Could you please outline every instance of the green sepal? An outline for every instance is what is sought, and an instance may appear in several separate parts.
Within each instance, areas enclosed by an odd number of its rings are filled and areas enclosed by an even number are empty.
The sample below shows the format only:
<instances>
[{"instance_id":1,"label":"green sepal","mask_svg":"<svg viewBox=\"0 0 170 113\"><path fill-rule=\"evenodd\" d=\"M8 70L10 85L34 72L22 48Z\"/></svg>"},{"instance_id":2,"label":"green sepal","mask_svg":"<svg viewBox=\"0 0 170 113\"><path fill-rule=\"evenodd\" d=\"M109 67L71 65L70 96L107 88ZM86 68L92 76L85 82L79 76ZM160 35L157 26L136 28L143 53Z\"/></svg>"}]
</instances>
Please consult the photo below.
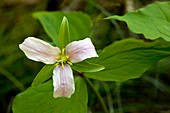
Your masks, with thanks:
<instances>
[{"instance_id":1,"label":"green sepal","mask_svg":"<svg viewBox=\"0 0 170 113\"><path fill-rule=\"evenodd\" d=\"M58 39L59 43L58 41L58 47L61 49L65 47L70 41L69 25L68 22L67 18L64 16L62 21L61 24L59 31L59 36L58 34L59 39L58 37L59 41Z\"/></svg>"},{"instance_id":2,"label":"green sepal","mask_svg":"<svg viewBox=\"0 0 170 113\"><path fill-rule=\"evenodd\" d=\"M54 65L45 65L36 76L33 81L32 84L32 86L38 86L38 85L43 83L44 82L52 76L53 68L54 70Z\"/></svg>"},{"instance_id":3,"label":"green sepal","mask_svg":"<svg viewBox=\"0 0 170 113\"><path fill-rule=\"evenodd\" d=\"M102 70L106 68L105 67L101 65L93 63L87 62L88 61L84 61L79 63L74 64L70 67L73 67L71 68L79 72L97 72Z\"/></svg>"}]
</instances>

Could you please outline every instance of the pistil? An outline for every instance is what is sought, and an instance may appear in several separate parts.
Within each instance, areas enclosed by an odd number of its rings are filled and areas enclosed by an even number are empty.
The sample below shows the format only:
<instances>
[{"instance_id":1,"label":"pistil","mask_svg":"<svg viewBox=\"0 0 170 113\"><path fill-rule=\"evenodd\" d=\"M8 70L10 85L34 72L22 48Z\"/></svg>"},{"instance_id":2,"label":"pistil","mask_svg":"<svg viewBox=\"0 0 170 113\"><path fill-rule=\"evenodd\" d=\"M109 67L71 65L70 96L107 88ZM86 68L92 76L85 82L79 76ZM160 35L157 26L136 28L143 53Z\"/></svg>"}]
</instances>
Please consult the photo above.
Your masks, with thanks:
<instances>
[{"instance_id":1,"label":"pistil","mask_svg":"<svg viewBox=\"0 0 170 113\"><path fill-rule=\"evenodd\" d=\"M60 55L58 56L57 57L57 63L54 65L58 66L60 62L62 68L64 68L64 64L66 63L70 65L72 65L72 61L71 63L68 59L70 58L68 57L70 56L66 55L65 50L65 48L63 48Z\"/></svg>"}]
</instances>

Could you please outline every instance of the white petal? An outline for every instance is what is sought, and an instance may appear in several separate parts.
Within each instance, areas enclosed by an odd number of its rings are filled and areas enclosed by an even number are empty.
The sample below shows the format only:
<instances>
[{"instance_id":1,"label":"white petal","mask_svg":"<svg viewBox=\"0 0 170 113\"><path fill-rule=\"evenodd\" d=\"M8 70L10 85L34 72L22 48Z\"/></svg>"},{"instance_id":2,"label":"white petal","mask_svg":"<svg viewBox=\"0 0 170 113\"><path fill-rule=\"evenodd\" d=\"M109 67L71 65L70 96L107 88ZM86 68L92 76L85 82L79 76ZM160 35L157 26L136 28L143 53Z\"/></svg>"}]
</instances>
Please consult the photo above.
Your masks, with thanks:
<instances>
[{"instance_id":1,"label":"white petal","mask_svg":"<svg viewBox=\"0 0 170 113\"><path fill-rule=\"evenodd\" d=\"M19 48L23 51L28 58L35 61L42 62L46 64L52 64L56 62L56 59L60 52L60 49L58 47L54 47L52 46L48 43L42 40L32 37L28 37L27 40L26 38L22 44L19 44Z\"/></svg>"},{"instance_id":2,"label":"white petal","mask_svg":"<svg viewBox=\"0 0 170 113\"><path fill-rule=\"evenodd\" d=\"M65 97L70 98L73 93L74 93L75 89L73 74L72 70L70 66L70 65L67 64L63 66L65 67L63 68L60 66L55 67L53 71L53 80L54 92L53 94L54 98L61 97Z\"/></svg>"},{"instance_id":3,"label":"white petal","mask_svg":"<svg viewBox=\"0 0 170 113\"><path fill-rule=\"evenodd\" d=\"M94 57L98 57L98 56L95 49L94 45L92 43L90 38L86 38L86 39L78 41L74 41L70 43L66 46L66 52L69 57L69 60L74 63L76 63L84 60L88 58Z\"/></svg>"}]
</instances>

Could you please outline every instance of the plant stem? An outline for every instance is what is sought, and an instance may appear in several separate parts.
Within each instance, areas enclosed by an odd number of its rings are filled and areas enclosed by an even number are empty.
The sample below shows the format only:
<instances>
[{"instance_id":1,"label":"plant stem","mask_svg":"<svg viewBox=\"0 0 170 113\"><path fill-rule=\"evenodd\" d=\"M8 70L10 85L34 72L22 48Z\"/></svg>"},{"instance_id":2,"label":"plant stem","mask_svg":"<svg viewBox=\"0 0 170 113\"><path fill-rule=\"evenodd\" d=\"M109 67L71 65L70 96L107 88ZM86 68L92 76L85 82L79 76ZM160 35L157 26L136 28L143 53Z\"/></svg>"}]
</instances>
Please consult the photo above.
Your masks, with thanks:
<instances>
[{"instance_id":1,"label":"plant stem","mask_svg":"<svg viewBox=\"0 0 170 113\"><path fill-rule=\"evenodd\" d=\"M83 76L85 80L92 89L96 95L100 102L103 109L104 113L109 113L109 112L103 99L100 94L97 90L93 84L88 78L83 75Z\"/></svg>"},{"instance_id":2,"label":"plant stem","mask_svg":"<svg viewBox=\"0 0 170 113\"><path fill-rule=\"evenodd\" d=\"M114 108L112 98L110 91L109 85L105 82L101 82L103 86L103 87L105 90L107 94L107 97L109 109L110 113L114 113Z\"/></svg>"},{"instance_id":3,"label":"plant stem","mask_svg":"<svg viewBox=\"0 0 170 113\"><path fill-rule=\"evenodd\" d=\"M156 66L155 77L155 79L159 81L160 68L159 61ZM153 96L155 99L157 96L158 90L155 86ZM156 85L156 82L155 83Z\"/></svg>"},{"instance_id":4,"label":"plant stem","mask_svg":"<svg viewBox=\"0 0 170 113\"><path fill-rule=\"evenodd\" d=\"M99 10L106 16L112 16L110 13L99 4L91 0L86 0L87 2ZM125 39L123 38L125 37L123 32L118 23L114 20L110 20L111 22L115 27L121 39Z\"/></svg>"},{"instance_id":5,"label":"plant stem","mask_svg":"<svg viewBox=\"0 0 170 113\"><path fill-rule=\"evenodd\" d=\"M20 81L15 78L14 75L13 75L9 72L3 68L0 67L0 73L10 80L20 91L24 91L25 89L25 88Z\"/></svg>"},{"instance_id":6,"label":"plant stem","mask_svg":"<svg viewBox=\"0 0 170 113\"><path fill-rule=\"evenodd\" d=\"M119 113L123 113L123 109L121 99L120 91L121 87L121 83L117 82L116 81L117 91L117 100L119 111Z\"/></svg>"}]
</instances>

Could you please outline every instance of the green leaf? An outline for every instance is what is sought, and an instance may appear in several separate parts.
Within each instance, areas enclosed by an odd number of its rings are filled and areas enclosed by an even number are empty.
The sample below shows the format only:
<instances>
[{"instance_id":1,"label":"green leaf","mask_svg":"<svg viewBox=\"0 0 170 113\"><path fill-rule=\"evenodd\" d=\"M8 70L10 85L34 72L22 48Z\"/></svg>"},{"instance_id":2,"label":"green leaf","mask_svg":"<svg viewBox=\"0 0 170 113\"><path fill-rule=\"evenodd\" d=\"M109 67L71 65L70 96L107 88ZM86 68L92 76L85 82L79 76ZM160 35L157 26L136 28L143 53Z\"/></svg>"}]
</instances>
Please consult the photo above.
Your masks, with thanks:
<instances>
[{"instance_id":1,"label":"green leaf","mask_svg":"<svg viewBox=\"0 0 170 113\"><path fill-rule=\"evenodd\" d=\"M59 43L58 41L58 46L60 49L65 48L65 47L70 41L69 25L68 22L67 18L64 16L59 30L59 36L58 34L59 40L58 38Z\"/></svg>"},{"instance_id":2,"label":"green leaf","mask_svg":"<svg viewBox=\"0 0 170 113\"><path fill-rule=\"evenodd\" d=\"M99 58L94 59L90 62L93 62L104 66L105 68L106 69L99 72L89 73L85 73L86 76L90 78L106 81L117 81L121 82L129 79L136 78L140 77L150 66L154 65L157 61L170 55L170 43L163 40L157 40L153 42L145 42L141 40L133 39L125 39L121 41L118 41L105 48L100 52L99 57Z\"/></svg>"},{"instance_id":3,"label":"green leaf","mask_svg":"<svg viewBox=\"0 0 170 113\"><path fill-rule=\"evenodd\" d=\"M52 76L53 68L54 70L54 65L45 65L36 76L33 81L32 84L32 86L36 86L43 83L44 82Z\"/></svg>"},{"instance_id":4,"label":"green leaf","mask_svg":"<svg viewBox=\"0 0 170 113\"><path fill-rule=\"evenodd\" d=\"M13 113L87 113L87 102L88 98L87 93L87 89L86 84L82 78L77 78L75 81L75 92L71 97L71 98L62 97L58 98L53 98L53 90L52 81L48 82L45 83L38 86L29 88L25 91L17 95L15 99L14 100L12 108L13 109Z\"/></svg>"},{"instance_id":5,"label":"green leaf","mask_svg":"<svg viewBox=\"0 0 170 113\"><path fill-rule=\"evenodd\" d=\"M170 6L170 2L156 2L152 4L140 9L133 12L130 12L126 14L123 16L111 16L106 19L115 19L123 21L125 21L130 29L132 31L135 33L140 33L144 34L145 37L149 39L156 39L160 37L168 41L170 41Z\"/></svg>"},{"instance_id":6,"label":"green leaf","mask_svg":"<svg viewBox=\"0 0 170 113\"><path fill-rule=\"evenodd\" d=\"M102 70L106 68L105 67L101 65L92 63L85 61L82 62L73 64L71 67L75 70L79 72L97 72Z\"/></svg>"},{"instance_id":7,"label":"green leaf","mask_svg":"<svg viewBox=\"0 0 170 113\"><path fill-rule=\"evenodd\" d=\"M90 18L87 14L80 12L63 12L57 11L59 12L37 12L33 14L34 17L38 19L41 23L45 31L54 42L55 42L57 46L59 42L59 38L58 36L59 30L62 20L64 16L68 19L70 34L70 41L73 41L83 39L86 37L88 37L91 32L92 23Z\"/></svg>"}]
</instances>

